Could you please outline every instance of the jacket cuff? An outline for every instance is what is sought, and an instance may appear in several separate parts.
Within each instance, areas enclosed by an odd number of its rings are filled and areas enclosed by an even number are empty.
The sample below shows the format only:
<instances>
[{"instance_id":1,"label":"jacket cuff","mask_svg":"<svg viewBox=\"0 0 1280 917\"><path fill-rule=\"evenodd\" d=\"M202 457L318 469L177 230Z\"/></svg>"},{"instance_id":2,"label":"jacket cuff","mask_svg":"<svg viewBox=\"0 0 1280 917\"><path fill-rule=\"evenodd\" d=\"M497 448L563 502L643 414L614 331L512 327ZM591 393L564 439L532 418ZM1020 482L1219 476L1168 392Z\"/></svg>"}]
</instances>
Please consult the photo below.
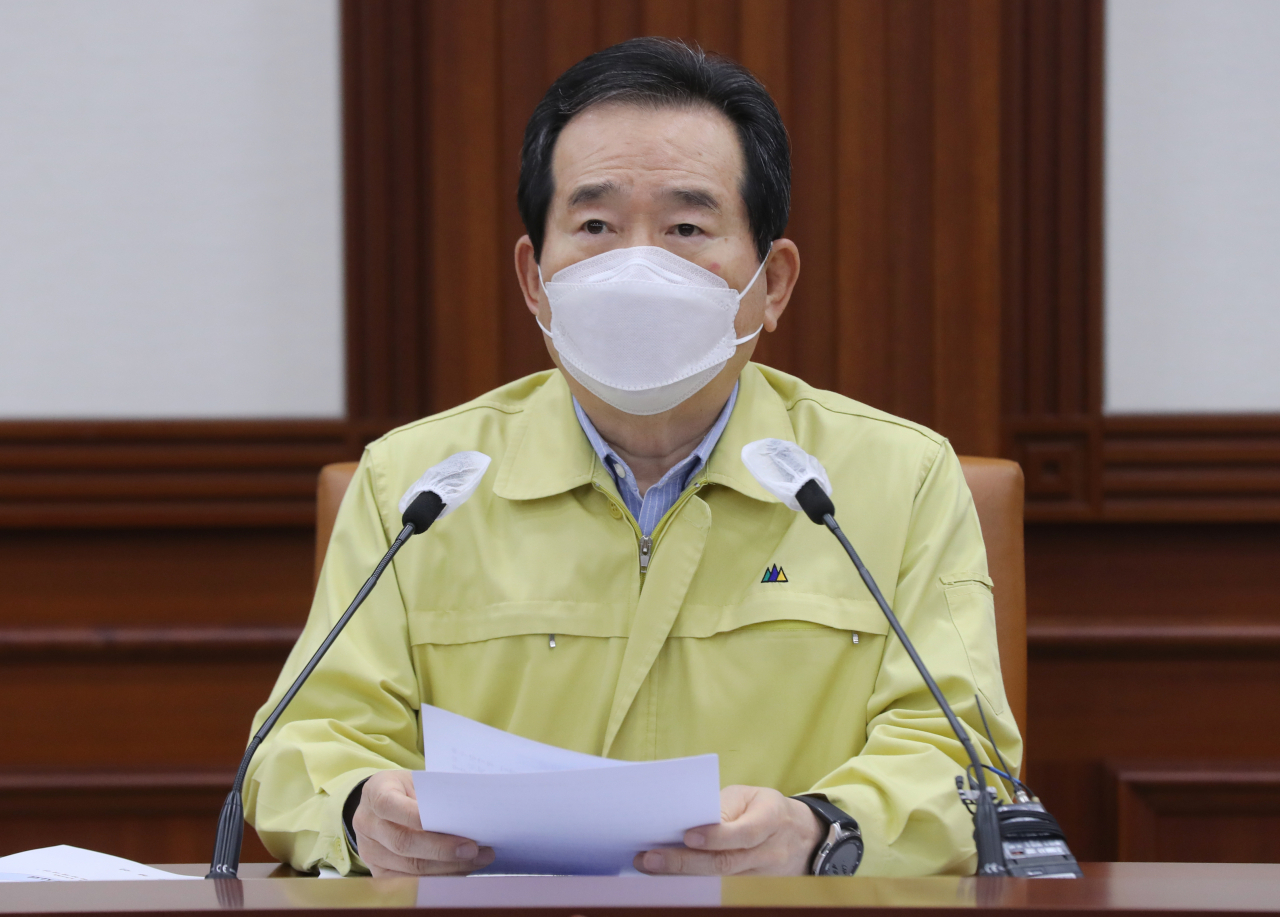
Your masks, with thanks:
<instances>
[{"instance_id":1,"label":"jacket cuff","mask_svg":"<svg viewBox=\"0 0 1280 917\"><path fill-rule=\"evenodd\" d=\"M348 837L346 810L356 786L362 787L366 779L386 768L371 768L365 767L344 773L320 787L331 799L330 805L335 805L329 811L333 813L326 818L327 824L324 832L330 839L321 843L319 859L345 876L353 872L369 873L367 865L360 859L354 843L354 832ZM354 815L354 805L350 811Z\"/></svg>"},{"instance_id":2,"label":"jacket cuff","mask_svg":"<svg viewBox=\"0 0 1280 917\"><path fill-rule=\"evenodd\" d=\"M344 834L350 852L354 858L359 856L358 847L353 821L354 815L361 801L363 787L370 777L366 777L359 782L350 792L344 804L342 814Z\"/></svg>"}]
</instances>

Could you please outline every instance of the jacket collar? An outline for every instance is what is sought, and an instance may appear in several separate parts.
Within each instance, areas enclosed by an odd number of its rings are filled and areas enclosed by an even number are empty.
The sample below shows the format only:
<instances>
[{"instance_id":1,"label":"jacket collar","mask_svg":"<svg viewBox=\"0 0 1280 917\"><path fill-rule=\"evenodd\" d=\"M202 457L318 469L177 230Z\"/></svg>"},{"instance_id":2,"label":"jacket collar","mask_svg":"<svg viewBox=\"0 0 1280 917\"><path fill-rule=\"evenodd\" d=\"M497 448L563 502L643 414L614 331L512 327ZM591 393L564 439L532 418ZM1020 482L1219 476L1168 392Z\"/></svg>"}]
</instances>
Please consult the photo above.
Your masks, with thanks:
<instances>
[{"instance_id":1,"label":"jacket collar","mask_svg":"<svg viewBox=\"0 0 1280 917\"><path fill-rule=\"evenodd\" d=\"M785 403L755 363L747 363L739 377L740 388L737 404L707 466L706 481L727 486L751 498L768 503L781 502L761 487L747 469L741 458L742 448L749 443L763 438L775 438L795 443L796 438Z\"/></svg>"},{"instance_id":2,"label":"jacket collar","mask_svg":"<svg viewBox=\"0 0 1280 917\"><path fill-rule=\"evenodd\" d=\"M574 413L571 394L560 370L551 370L546 381L530 398L517 424L513 445L505 451L495 480L494 493L500 497L512 500L532 500L556 495L591 482L598 459Z\"/></svg>"},{"instance_id":3,"label":"jacket collar","mask_svg":"<svg viewBox=\"0 0 1280 917\"><path fill-rule=\"evenodd\" d=\"M608 478L576 417L569 389L560 371L555 369L531 398L522 414L512 447L505 452L494 485L494 494L507 500L527 500L547 498L593 482L599 473ZM755 363L749 363L740 374L738 400L701 476L709 482L728 486L751 498L770 503L780 502L756 482L741 461L741 448L751 441L771 437L795 442L795 435L784 403Z\"/></svg>"}]
</instances>

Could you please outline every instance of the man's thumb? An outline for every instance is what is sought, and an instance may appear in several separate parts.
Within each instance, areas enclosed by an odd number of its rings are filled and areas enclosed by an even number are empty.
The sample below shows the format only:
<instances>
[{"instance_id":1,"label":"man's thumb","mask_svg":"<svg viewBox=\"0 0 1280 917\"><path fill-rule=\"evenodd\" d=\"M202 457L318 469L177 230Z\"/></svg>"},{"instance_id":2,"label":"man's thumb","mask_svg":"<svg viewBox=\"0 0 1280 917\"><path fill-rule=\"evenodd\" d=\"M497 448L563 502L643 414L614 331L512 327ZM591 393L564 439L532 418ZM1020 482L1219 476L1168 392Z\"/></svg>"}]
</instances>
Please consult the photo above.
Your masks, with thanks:
<instances>
[{"instance_id":1,"label":"man's thumb","mask_svg":"<svg viewBox=\"0 0 1280 917\"><path fill-rule=\"evenodd\" d=\"M732 785L722 789L720 798L721 816L722 823L734 822L745 813L754 797L756 788L742 785Z\"/></svg>"}]
</instances>

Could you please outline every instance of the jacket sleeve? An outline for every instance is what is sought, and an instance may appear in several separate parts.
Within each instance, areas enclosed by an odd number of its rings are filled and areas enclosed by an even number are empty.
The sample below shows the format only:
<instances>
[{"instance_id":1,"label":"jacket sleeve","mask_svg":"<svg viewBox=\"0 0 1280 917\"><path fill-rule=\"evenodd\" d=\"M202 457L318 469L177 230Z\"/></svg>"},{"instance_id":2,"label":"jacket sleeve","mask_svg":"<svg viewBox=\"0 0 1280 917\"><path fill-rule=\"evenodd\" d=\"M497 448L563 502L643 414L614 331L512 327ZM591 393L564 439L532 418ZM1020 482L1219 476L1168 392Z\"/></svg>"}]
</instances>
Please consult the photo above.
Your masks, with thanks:
<instances>
[{"instance_id":1,"label":"jacket sleeve","mask_svg":"<svg viewBox=\"0 0 1280 917\"><path fill-rule=\"evenodd\" d=\"M341 810L349 792L363 779L378 771L393 768L420 769L423 763L418 726L419 690L410 654L407 618L393 562L258 750L248 772L244 791L245 815L272 854L304 871L325 863L343 873L366 868L347 848ZM267 702L257 713L252 727L256 731L322 642L389 547L388 529L376 495L374 465L367 450L341 505L307 624L291 653Z\"/></svg>"},{"instance_id":2,"label":"jacket sleeve","mask_svg":"<svg viewBox=\"0 0 1280 917\"><path fill-rule=\"evenodd\" d=\"M891 632L887 637L880 669L868 706L866 743L861 752L812 787L859 821L866 849L859 873L869 875L972 874L977 866L972 819L957 796L955 781L969 761L901 643ZM1006 700L1000 672L991 586L979 521L957 457L945 441L930 455L925 455L922 482L915 498L891 606L986 763L996 763L974 697L978 696L1005 761L1017 769L1021 759L1021 737ZM1001 783L988 772L988 782Z\"/></svg>"}]
</instances>

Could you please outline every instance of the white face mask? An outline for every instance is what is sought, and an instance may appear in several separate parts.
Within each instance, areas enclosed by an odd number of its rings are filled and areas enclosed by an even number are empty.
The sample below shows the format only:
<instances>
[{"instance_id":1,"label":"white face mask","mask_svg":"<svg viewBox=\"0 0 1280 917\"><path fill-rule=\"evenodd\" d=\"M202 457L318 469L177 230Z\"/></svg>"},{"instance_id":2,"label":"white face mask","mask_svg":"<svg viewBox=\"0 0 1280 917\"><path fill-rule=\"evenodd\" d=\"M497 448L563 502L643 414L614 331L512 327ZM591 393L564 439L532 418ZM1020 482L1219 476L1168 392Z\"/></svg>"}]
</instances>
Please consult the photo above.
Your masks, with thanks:
<instances>
[{"instance_id":1,"label":"white face mask","mask_svg":"<svg viewBox=\"0 0 1280 917\"><path fill-rule=\"evenodd\" d=\"M636 415L654 415L671 409L698 392L719 373L738 347L759 335L761 328L742 338L735 337L734 323L741 299L759 276L765 261L741 293L731 290L722 278L664 249L644 246L613 250L566 267L544 283L552 313L551 329L540 326L551 338L565 369L588 390L617 409Z\"/></svg>"}]
</instances>

